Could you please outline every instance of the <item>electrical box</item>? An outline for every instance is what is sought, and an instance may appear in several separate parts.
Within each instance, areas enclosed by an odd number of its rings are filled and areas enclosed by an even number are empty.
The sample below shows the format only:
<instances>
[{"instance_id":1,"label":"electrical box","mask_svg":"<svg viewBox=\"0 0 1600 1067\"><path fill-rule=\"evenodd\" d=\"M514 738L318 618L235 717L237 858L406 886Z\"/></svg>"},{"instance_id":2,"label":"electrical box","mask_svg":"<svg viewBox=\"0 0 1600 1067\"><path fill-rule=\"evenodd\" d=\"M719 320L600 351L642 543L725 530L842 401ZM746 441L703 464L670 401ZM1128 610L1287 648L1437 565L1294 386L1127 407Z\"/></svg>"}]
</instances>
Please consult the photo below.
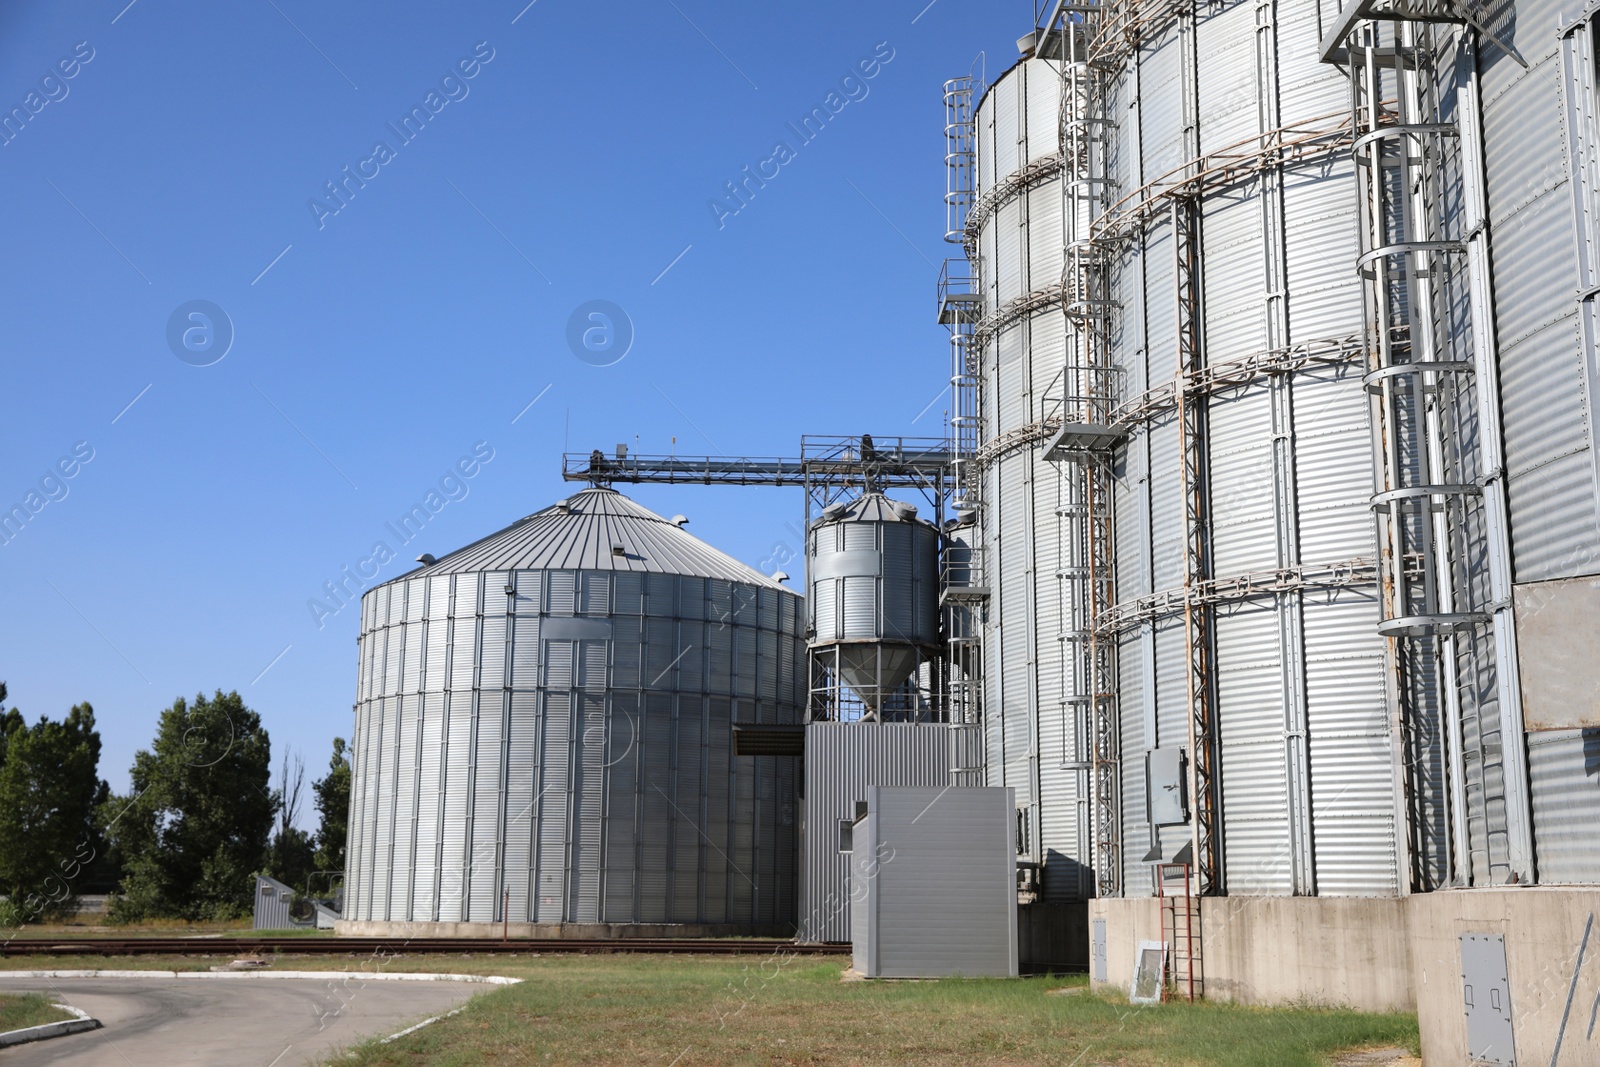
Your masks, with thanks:
<instances>
[{"instance_id":1,"label":"electrical box","mask_svg":"<svg viewBox=\"0 0 1600 1067\"><path fill-rule=\"evenodd\" d=\"M1171 746L1148 749L1145 756L1146 792L1146 821L1153 826L1180 825L1189 821L1187 790L1187 757L1184 748Z\"/></svg>"}]
</instances>

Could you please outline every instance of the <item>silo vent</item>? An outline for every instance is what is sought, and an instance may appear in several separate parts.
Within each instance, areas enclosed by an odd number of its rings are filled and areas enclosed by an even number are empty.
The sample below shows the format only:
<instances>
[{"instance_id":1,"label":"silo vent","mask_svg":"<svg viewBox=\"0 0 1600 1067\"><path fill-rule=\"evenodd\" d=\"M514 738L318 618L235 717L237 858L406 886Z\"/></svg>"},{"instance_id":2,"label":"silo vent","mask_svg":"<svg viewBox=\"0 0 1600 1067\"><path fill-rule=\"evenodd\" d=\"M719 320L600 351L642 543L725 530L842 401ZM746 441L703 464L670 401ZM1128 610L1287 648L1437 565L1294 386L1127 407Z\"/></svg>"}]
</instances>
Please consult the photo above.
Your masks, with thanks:
<instances>
[{"instance_id":1,"label":"silo vent","mask_svg":"<svg viewBox=\"0 0 1600 1067\"><path fill-rule=\"evenodd\" d=\"M782 583L788 581L791 576L786 572L780 570L772 573L771 577L775 582Z\"/></svg>"},{"instance_id":2,"label":"silo vent","mask_svg":"<svg viewBox=\"0 0 1600 1067\"><path fill-rule=\"evenodd\" d=\"M687 525L689 521L688 517L680 513L673 516L670 521L676 526L681 528Z\"/></svg>"},{"instance_id":3,"label":"silo vent","mask_svg":"<svg viewBox=\"0 0 1600 1067\"><path fill-rule=\"evenodd\" d=\"M616 557L623 557L627 554L624 546L620 543L612 543L611 548L612 555Z\"/></svg>"},{"instance_id":4,"label":"silo vent","mask_svg":"<svg viewBox=\"0 0 1600 1067\"><path fill-rule=\"evenodd\" d=\"M556 501L554 507L562 514L571 514L572 511L569 498Z\"/></svg>"},{"instance_id":5,"label":"silo vent","mask_svg":"<svg viewBox=\"0 0 1600 1067\"><path fill-rule=\"evenodd\" d=\"M892 510L897 517L904 521L909 521L915 518L917 514L917 509L914 505L903 502L894 502L892 506Z\"/></svg>"},{"instance_id":6,"label":"silo vent","mask_svg":"<svg viewBox=\"0 0 1600 1067\"><path fill-rule=\"evenodd\" d=\"M432 566L436 561L436 557L430 553L424 553L416 557L416 561L426 566Z\"/></svg>"}]
</instances>

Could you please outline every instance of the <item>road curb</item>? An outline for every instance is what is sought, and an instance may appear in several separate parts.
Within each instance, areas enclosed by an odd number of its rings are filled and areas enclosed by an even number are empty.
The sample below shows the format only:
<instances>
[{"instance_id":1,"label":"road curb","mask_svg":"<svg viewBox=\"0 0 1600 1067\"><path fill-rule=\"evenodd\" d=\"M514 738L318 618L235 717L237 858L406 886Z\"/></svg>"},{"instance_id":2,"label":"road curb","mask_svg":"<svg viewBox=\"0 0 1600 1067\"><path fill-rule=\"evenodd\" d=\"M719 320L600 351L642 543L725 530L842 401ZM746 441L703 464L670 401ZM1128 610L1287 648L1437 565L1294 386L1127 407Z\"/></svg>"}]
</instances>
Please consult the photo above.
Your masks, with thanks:
<instances>
[{"instance_id":1,"label":"road curb","mask_svg":"<svg viewBox=\"0 0 1600 1067\"><path fill-rule=\"evenodd\" d=\"M61 1009L74 1014L78 1018L0 1033L0 1048L8 1047L102 1028L102 1024L79 1009L63 1004L57 1004Z\"/></svg>"},{"instance_id":2,"label":"road curb","mask_svg":"<svg viewBox=\"0 0 1600 1067\"><path fill-rule=\"evenodd\" d=\"M264 970L242 971L92 970L0 970L0 978L44 979L97 978L151 978L193 980L336 979L359 979L365 981L440 981L495 985L520 984L522 978L431 972L375 972L328 970L316 971L282 971Z\"/></svg>"}]
</instances>

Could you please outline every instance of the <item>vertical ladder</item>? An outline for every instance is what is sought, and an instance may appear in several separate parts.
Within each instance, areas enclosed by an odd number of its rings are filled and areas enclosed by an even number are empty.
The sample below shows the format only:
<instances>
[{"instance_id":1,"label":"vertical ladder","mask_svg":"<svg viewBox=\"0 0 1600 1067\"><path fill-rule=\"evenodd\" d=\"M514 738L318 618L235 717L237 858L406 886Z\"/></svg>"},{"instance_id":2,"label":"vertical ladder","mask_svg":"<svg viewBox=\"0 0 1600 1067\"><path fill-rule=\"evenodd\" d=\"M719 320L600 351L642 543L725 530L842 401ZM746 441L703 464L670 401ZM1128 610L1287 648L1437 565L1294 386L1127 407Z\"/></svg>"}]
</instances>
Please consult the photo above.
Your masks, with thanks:
<instances>
[{"instance_id":1,"label":"vertical ladder","mask_svg":"<svg viewBox=\"0 0 1600 1067\"><path fill-rule=\"evenodd\" d=\"M1119 896L1122 890L1120 732L1116 702L1115 642L1098 628L1097 618L1114 603L1113 449L1126 434L1111 422L1116 400L1116 378L1111 353L1111 253L1093 230L1111 189L1105 148L1111 123L1106 113L1105 68L1091 58L1102 34L1103 7L1094 3L1078 9L1057 25L1044 28L1061 36L1060 142L1063 168L1064 263L1062 279L1069 340L1061 409L1062 427L1046 458L1065 462L1064 488L1077 526L1073 556L1083 563L1064 586L1067 635L1076 650L1074 732L1089 768L1091 855L1097 896Z\"/></svg>"},{"instance_id":2,"label":"vertical ladder","mask_svg":"<svg viewBox=\"0 0 1600 1067\"><path fill-rule=\"evenodd\" d=\"M1201 914L1202 897L1196 894L1190 865L1185 863L1156 864L1154 880L1161 909L1163 939L1168 947L1169 981L1163 997L1169 993L1192 1002L1203 995L1204 965Z\"/></svg>"},{"instance_id":3,"label":"vertical ladder","mask_svg":"<svg viewBox=\"0 0 1600 1067\"><path fill-rule=\"evenodd\" d=\"M1382 595L1380 634L1390 639L1397 731L1409 748L1398 764L1408 802L1428 792L1415 748L1432 745L1441 719L1450 778L1447 787L1451 862L1442 873L1431 869L1425 819L1413 815L1402 875L1415 891L1474 881L1469 858L1479 845L1469 840L1462 733L1464 694L1470 707L1484 683L1461 681L1462 668L1493 677L1500 713L1506 843L1489 851L1523 880L1533 881L1531 826L1509 595L1509 552L1485 225L1482 214L1484 180L1475 85L1436 65L1438 35L1453 32L1432 21L1397 21L1391 16L1356 21L1344 38L1352 87L1353 153L1361 204L1361 271L1368 352L1365 386L1372 400L1376 471L1373 497ZM1472 574L1474 556L1486 561L1487 581ZM1462 204L1446 206L1446 191L1460 188ZM1473 33L1463 26L1461 47L1476 49ZM1453 16L1484 30L1459 9ZM1433 691L1442 711L1431 711Z\"/></svg>"}]
</instances>

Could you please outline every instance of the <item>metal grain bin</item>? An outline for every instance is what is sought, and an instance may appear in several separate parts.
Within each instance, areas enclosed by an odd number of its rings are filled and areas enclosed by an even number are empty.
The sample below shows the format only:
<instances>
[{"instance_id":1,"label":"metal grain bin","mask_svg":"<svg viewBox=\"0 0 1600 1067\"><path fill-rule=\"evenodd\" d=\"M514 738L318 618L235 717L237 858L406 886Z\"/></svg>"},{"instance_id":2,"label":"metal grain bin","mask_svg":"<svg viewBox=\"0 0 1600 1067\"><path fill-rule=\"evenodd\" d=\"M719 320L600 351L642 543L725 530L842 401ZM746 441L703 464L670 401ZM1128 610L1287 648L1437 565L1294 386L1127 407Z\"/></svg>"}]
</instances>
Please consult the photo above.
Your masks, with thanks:
<instances>
[{"instance_id":1,"label":"metal grain bin","mask_svg":"<svg viewBox=\"0 0 1600 1067\"><path fill-rule=\"evenodd\" d=\"M796 770L791 757L732 757L731 727L734 722L793 723L800 721L804 662L802 598L610 489L589 489L365 594L362 602L345 930L370 930L385 922L602 924L621 934L669 924L678 932L729 933L785 930L794 920Z\"/></svg>"},{"instance_id":2,"label":"metal grain bin","mask_svg":"<svg viewBox=\"0 0 1600 1067\"><path fill-rule=\"evenodd\" d=\"M1401 891L1400 826L1375 572L1368 394L1362 389L1360 276L1336 249L1356 246L1358 215L1347 136L1348 79L1316 55L1316 4L1279 4L1268 39L1249 4L1220 5L1188 24L1165 16L1142 31L1137 49L1110 42L1096 64L1025 57L993 84L975 110L975 191L965 234L984 302L974 333L982 405L983 563L989 584L985 715L990 784L1016 788L1032 858L1045 864L1044 898L1152 893L1149 857L1170 857L1197 835L1193 825L1151 826L1144 817L1143 755L1156 747L1188 747L1196 701L1210 705L1213 736L1202 739L1217 860L1213 887L1236 893L1378 895ZM1435 780L1417 781L1420 805L1437 801ZM1274 154L1285 137L1301 139L1296 155ZM1096 574L1115 585L1089 595Z\"/></svg>"},{"instance_id":3,"label":"metal grain bin","mask_svg":"<svg viewBox=\"0 0 1600 1067\"><path fill-rule=\"evenodd\" d=\"M813 653L822 652L828 665L873 714L891 694L907 680L925 658L938 655L940 639L938 613L938 529L916 517L916 508L871 491L851 502L832 505L809 530L807 570Z\"/></svg>"}]
</instances>

